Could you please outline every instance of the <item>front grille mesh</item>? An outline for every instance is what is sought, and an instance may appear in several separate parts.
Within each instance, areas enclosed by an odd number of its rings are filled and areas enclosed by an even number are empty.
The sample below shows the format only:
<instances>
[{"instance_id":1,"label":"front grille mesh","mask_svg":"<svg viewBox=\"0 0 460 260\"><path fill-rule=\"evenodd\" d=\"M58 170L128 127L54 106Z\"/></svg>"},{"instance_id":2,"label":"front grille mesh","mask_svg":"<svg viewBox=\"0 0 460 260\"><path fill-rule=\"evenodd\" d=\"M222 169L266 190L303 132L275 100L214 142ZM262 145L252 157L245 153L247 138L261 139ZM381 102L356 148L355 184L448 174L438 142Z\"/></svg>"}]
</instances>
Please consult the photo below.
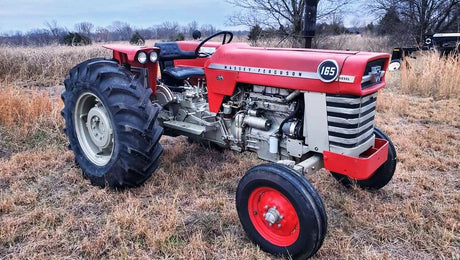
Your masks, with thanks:
<instances>
[{"instance_id":1,"label":"front grille mesh","mask_svg":"<svg viewBox=\"0 0 460 260\"><path fill-rule=\"evenodd\" d=\"M377 92L363 97L347 95L327 95L326 99L327 103L328 126L329 140L330 145L346 148L351 148L359 146L373 137L375 112L377 100Z\"/></svg>"}]
</instances>

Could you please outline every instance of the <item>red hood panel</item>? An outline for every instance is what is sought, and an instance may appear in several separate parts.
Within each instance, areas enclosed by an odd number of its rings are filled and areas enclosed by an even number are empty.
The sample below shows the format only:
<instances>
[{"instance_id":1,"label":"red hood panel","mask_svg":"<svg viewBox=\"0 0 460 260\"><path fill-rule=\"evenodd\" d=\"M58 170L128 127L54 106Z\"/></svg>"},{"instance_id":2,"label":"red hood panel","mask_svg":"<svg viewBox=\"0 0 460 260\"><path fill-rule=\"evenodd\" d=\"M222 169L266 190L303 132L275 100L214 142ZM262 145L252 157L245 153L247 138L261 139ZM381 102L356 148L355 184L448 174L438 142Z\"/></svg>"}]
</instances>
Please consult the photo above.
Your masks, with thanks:
<instances>
[{"instance_id":1,"label":"red hood panel","mask_svg":"<svg viewBox=\"0 0 460 260\"><path fill-rule=\"evenodd\" d=\"M386 70L390 54L342 51L303 49L261 48L250 47L246 44L228 44L220 47L207 62L205 66L208 88L210 108L214 113L218 111L224 96L232 95L237 82L307 91L337 94L365 95L376 91L384 86L384 77L382 83L362 91L361 82L368 61L380 59L386 59L385 66L381 70ZM317 72L319 64L326 60L334 60L339 66L339 76L337 80L327 83L320 80Z\"/></svg>"}]
</instances>

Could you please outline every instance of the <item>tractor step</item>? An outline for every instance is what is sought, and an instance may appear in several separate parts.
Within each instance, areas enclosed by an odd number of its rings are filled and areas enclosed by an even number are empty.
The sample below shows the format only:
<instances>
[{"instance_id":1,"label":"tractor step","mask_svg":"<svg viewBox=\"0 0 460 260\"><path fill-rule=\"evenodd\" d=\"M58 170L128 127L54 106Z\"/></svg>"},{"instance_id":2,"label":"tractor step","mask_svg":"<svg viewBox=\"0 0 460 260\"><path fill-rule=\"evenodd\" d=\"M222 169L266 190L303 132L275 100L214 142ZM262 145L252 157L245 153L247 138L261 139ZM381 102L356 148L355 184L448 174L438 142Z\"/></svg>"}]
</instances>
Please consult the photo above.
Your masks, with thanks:
<instances>
[{"instance_id":1,"label":"tractor step","mask_svg":"<svg viewBox=\"0 0 460 260\"><path fill-rule=\"evenodd\" d=\"M173 120L171 121L165 121L163 122L164 126L174 129L178 130L195 135L200 135L206 132L206 127L186 122Z\"/></svg>"}]
</instances>

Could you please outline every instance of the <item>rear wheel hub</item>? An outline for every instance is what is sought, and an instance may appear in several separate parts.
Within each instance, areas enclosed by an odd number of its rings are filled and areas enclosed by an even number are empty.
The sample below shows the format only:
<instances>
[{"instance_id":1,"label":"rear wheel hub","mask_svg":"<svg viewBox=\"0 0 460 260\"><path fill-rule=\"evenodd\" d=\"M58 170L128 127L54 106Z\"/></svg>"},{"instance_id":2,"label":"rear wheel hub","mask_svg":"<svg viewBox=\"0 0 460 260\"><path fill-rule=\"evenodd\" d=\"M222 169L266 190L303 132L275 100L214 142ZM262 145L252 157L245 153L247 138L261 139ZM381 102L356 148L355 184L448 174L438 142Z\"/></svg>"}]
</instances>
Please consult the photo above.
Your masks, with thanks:
<instances>
[{"instance_id":1,"label":"rear wheel hub","mask_svg":"<svg viewBox=\"0 0 460 260\"><path fill-rule=\"evenodd\" d=\"M91 108L88 114L86 124L87 130L88 128L89 135L94 144L102 150L107 148L111 144L112 130L110 126L110 120L107 115L105 110L101 105Z\"/></svg>"},{"instance_id":2,"label":"rear wheel hub","mask_svg":"<svg viewBox=\"0 0 460 260\"><path fill-rule=\"evenodd\" d=\"M77 137L83 152L88 159L97 166L103 166L107 165L111 158L113 153L114 143L112 122L104 105L94 93L86 92L81 94L76 103L75 107L74 120Z\"/></svg>"}]
</instances>

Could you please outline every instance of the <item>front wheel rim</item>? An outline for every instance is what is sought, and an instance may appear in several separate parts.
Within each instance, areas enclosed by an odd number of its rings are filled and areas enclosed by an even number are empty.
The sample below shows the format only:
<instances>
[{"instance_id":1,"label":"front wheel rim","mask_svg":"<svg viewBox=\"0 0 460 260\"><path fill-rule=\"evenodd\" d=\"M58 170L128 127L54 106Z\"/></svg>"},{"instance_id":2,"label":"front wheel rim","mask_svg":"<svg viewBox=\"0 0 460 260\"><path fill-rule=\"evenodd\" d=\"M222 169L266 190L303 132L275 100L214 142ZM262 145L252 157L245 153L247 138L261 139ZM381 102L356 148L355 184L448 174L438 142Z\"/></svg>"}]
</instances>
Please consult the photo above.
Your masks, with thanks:
<instances>
[{"instance_id":1,"label":"front wheel rim","mask_svg":"<svg viewBox=\"0 0 460 260\"><path fill-rule=\"evenodd\" d=\"M249 197L248 204L249 216L254 227L261 236L269 242L277 246L284 247L290 246L296 242L300 233L300 225L298 216L294 207L288 199L279 191L269 187L261 187L254 190Z\"/></svg>"},{"instance_id":2,"label":"front wheel rim","mask_svg":"<svg viewBox=\"0 0 460 260\"><path fill-rule=\"evenodd\" d=\"M114 141L112 121L104 105L97 96L90 92L86 92L81 94L76 103L74 117L74 122L77 138L81 148L86 157L93 163L98 166L103 166L107 165L112 157L114 148Z\"/></svg>"}]
</instances>

